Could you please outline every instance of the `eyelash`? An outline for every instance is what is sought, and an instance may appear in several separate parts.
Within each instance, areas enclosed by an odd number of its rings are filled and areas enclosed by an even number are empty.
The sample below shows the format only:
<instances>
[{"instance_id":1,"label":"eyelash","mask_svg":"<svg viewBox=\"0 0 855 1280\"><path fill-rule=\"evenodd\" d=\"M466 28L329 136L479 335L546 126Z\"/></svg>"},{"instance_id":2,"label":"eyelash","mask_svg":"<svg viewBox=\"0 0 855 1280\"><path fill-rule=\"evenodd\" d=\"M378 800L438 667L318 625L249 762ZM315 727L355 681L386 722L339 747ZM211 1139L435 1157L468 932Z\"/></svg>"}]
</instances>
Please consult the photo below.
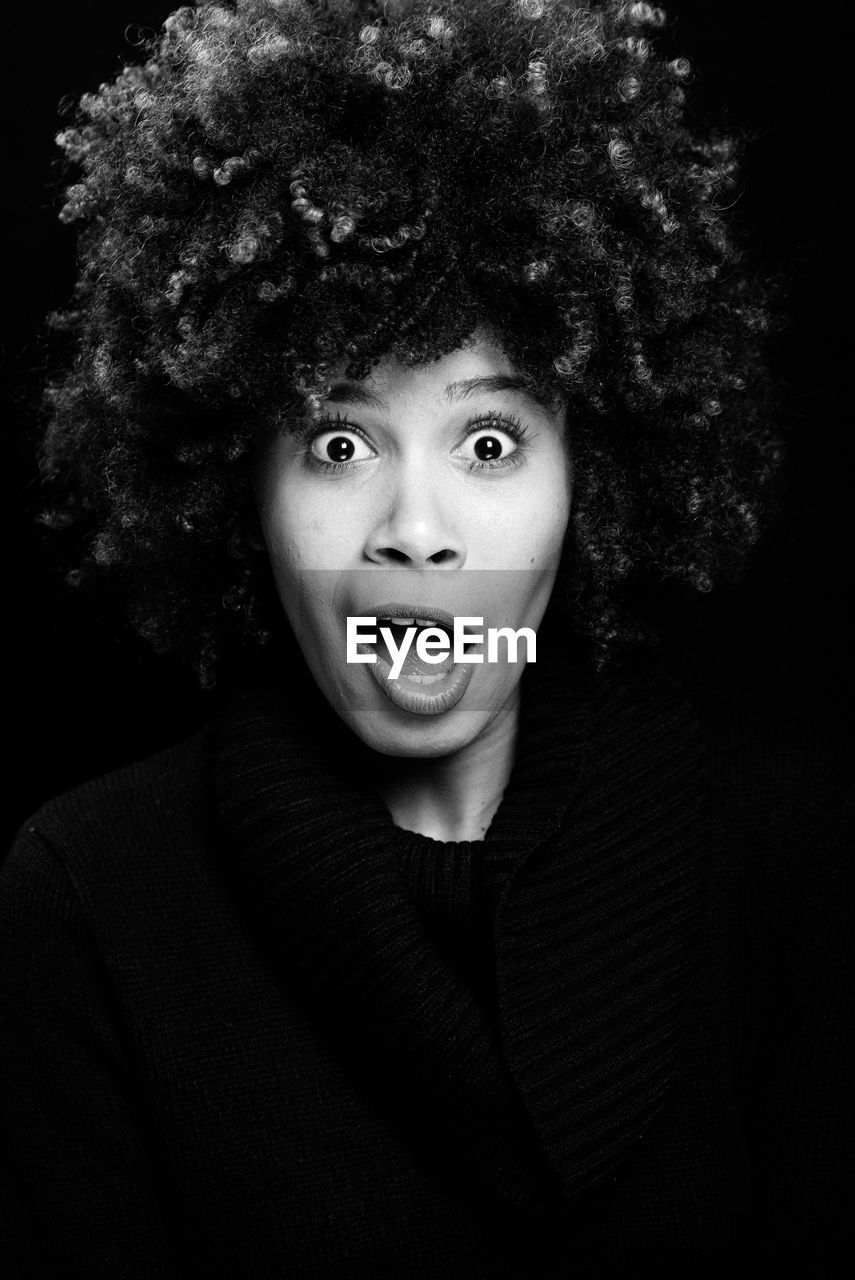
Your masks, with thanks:
<instances>
[{"instance_id":1,"label":"eyelash","mask_svg":"<svg viewBox=\"0 0 855 1280\"><path fill-rule=\"evenodd\" d=\"M512 454L494 461L470 459L467 464L470 472L496 471L520 465L524 461L525 449L531 435L529 428L515 414L501 415L492 411L470 420L467 424L462 443L472 435L493 426L512 438L517 447ZM336 474L352 470L356 463L350 462L336 462L318 459L311 452L311 444L322 435L340 428L359 436L366 444L370 444L364 432L344 415L337 412L334 416L317 423L311 423L302 435L312 467L325 474Z\"/></svg>"},{"instance_id":2,"label":"eyelash","mask_svg":"<svg viewBox=\"0 0 855 1280\"><path fill-rule=\"evenodd\" d=\"M349 421L346 416L337 411L334 416L309 425L304 438L310 464L313 468L325 474L335 474L352 470L356 464L352 462L337 462L321 460L311 453L311 445L322 435L339 428L344 429L358 436L367 444L370 444L364 432L357 426Z\"/></svg>"},{"instance_id":3,"label":"eyelash","mask_svg":"<svg viewBox=\"0 0 855 1280\"><path fill-rule=\"evenodd\" d=\"M524 461L526 445L529 441L531 433L528 427L514 414L502 416L492 412L469 421L464 439L493 425L513 439L517 447L507 458L502 458L494 462L470 459L468 463L469 470L473 472L492 471L518 466Z\"/></svg>"}]
</instances>

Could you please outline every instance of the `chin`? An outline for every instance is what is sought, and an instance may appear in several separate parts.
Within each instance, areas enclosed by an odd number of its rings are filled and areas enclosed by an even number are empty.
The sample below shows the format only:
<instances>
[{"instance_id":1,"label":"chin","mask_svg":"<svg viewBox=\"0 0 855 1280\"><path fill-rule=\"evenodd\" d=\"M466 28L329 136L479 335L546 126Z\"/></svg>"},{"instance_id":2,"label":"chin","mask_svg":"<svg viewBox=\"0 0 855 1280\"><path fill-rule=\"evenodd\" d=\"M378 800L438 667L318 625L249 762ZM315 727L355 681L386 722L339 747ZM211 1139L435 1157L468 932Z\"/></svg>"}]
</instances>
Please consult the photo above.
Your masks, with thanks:
<instances>
[{"instance_id":1,"label":"chin","mask_svg":"<svg viewBox=\"0 0 855 1280\"><path fill-rule=\"evenodd\" d=\"M380 723L370 724L350 724L352 729L366 746L379 754L394 757L416 759L440 758L455 754L464 749L477 739L486 726L482 717L465 716L455 724L417 724L410 726L395 727Z\"/></svg>"},{"instance_id":2,"label":"chin","mask_svg":"<svg viewBox=\"0 0 855 1280\"><path fill-rule=\"evenodd\" d=\"M503 687L484 690L473 681L463 702L442 715L426 716L409 714L390 703L376 687L371 689L367 700L354 696L336 699L331 705L345 725L371 750L390 757L431 759L452 755L465 749L478 739L500 715L509 700L513 699L518 682L514 682L509 689Z\"/></svg>"}]
</instances>

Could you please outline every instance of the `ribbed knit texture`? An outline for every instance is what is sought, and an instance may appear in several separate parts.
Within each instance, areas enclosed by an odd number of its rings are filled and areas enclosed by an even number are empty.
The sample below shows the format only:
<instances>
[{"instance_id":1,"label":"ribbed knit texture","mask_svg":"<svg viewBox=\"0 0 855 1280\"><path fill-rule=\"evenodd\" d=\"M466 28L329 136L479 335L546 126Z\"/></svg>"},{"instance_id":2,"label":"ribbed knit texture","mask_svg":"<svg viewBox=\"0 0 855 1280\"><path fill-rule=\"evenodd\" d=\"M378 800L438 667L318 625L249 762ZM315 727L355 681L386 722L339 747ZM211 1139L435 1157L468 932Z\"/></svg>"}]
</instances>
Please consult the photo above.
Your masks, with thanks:
<instances>
[{"instance_id":1,"label":"ribbed knit texture","mask_svg":"<svg viewBox=\"0 0 855 1280\"><path fill-rule=\"evenodd\" d=\"M543 666L526 671L518 766L482 845L426 845L398 831L382 804L354 780L353 758L328 717L299 708L269 677L246 689L235 713L226 720L218 777L226 846L237 880L267 922L283 961L301 984L306 1002L384 1092L405 1079L423 1129L514 1205L538 1214L562 1211L537 1157L539 1147L557 1176L564 1202L570 1202L610 1171L656 1113L673 1068L698 901L698 862L703 798L699 733L684 704L662 677L628 697L618 684L597 698L560 669ZM452 867L481 862L489 904L498 900L495 934L499 1024L428 934L400 874L402 856L417 873L415 888L428 916L443 903L430 889L452 885L452 907L463 905ZM511 1080L524 1100L534 1133L521 1120ZM580 795L571 821L561 822L576 791ZM511 906L503 906L507 880L515 881ZM441 876L435 870L442 858L450 865Z\"/></svg>"},{"instance_id":2,"label":"ribbed knit texture","mask_svg":"<svg viewBox=\"0 0 855 1280\"><path fill-rule=\"evenodd\" d=\"M695 711L673 679L660 671L625 679L565 680L547 661L525 674L518 763L484 842L443 844L397 828L362 776L354 746L311 691L299 702L271 671L259 671L237 693L223 721L192 741L56 799L26 825L0 876L0 1042L4 1256L16 1277L280 1277L405 1276L416 1280L719 1276L748 1261L823 1277L840 1275L853 1250L855 1120L851 1084L853 981L852 762L810 735Z\"/></svg>"}]
</instances>

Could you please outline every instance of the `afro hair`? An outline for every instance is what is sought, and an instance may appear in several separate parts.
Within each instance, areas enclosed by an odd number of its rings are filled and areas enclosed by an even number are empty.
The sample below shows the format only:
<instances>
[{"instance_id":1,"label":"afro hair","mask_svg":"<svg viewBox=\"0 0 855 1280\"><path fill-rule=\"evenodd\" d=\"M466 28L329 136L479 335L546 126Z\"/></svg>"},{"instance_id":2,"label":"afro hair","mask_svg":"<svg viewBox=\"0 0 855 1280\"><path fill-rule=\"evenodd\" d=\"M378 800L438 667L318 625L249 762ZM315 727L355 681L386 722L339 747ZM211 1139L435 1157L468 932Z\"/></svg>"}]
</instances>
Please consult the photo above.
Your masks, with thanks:
<instances>
[{"instance_id":1,"label":"afro hair","mask_svg":"<svg viewBox=\"0 0 855 1280\"><path fill-rule=\"evenodd\" d=\"M559 0L200 0L170 15L139 61L82 99L75 119L57 138L78 179L66 190L61 219L79 224L80 270L75 299L53 322L72 334L74 354L49 386L41 461L54 498L46 519L54 528L76 528L74 581L113 582L136 629L160 650L182 652L209 683L223 654L265 642L274 624L275 602L252 499L249 467L255 440L295 419L322 416L331 370L343 361L356 379L389 353L411 365L447 355L487 324L513 363L566 404L575 468L574 506L561 575L574 633L588 641L599 663L651 636L633 603L644 588L673 582L701 592L740 572L758 535L781 455L764 364L765 287L751 278L723 214L736 183L738 141L690 127L683 107L692 66L656 48L665 14L645 2Z\"/></svg>"}]
</instances>

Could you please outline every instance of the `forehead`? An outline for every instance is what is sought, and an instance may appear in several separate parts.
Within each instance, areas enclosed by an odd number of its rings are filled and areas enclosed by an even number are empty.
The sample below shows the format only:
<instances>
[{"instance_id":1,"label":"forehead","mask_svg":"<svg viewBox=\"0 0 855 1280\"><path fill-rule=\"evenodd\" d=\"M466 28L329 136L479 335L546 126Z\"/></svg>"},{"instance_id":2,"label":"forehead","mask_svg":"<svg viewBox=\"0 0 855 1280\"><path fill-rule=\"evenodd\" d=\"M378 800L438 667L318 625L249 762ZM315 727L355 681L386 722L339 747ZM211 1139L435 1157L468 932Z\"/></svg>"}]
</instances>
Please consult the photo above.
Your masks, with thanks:
<instances>
[{"instance_id":1,"label":"forehead","mask_svg":"<svg viewBox=\"0 0 855 1280\"><path fill-rule=\"evenodd\" d=\"M420 401L431 400L439 407L450 406L479 396L509 394L524 395L543 405L536 385L530 377L513 365L501 348L483 337L431 363L410 366L392 356L384 357L365 379L353 383L344 376L344 362L333 374L328 403L357 403L383 410L414 397Z\"/></svg>"}]
</instances>

